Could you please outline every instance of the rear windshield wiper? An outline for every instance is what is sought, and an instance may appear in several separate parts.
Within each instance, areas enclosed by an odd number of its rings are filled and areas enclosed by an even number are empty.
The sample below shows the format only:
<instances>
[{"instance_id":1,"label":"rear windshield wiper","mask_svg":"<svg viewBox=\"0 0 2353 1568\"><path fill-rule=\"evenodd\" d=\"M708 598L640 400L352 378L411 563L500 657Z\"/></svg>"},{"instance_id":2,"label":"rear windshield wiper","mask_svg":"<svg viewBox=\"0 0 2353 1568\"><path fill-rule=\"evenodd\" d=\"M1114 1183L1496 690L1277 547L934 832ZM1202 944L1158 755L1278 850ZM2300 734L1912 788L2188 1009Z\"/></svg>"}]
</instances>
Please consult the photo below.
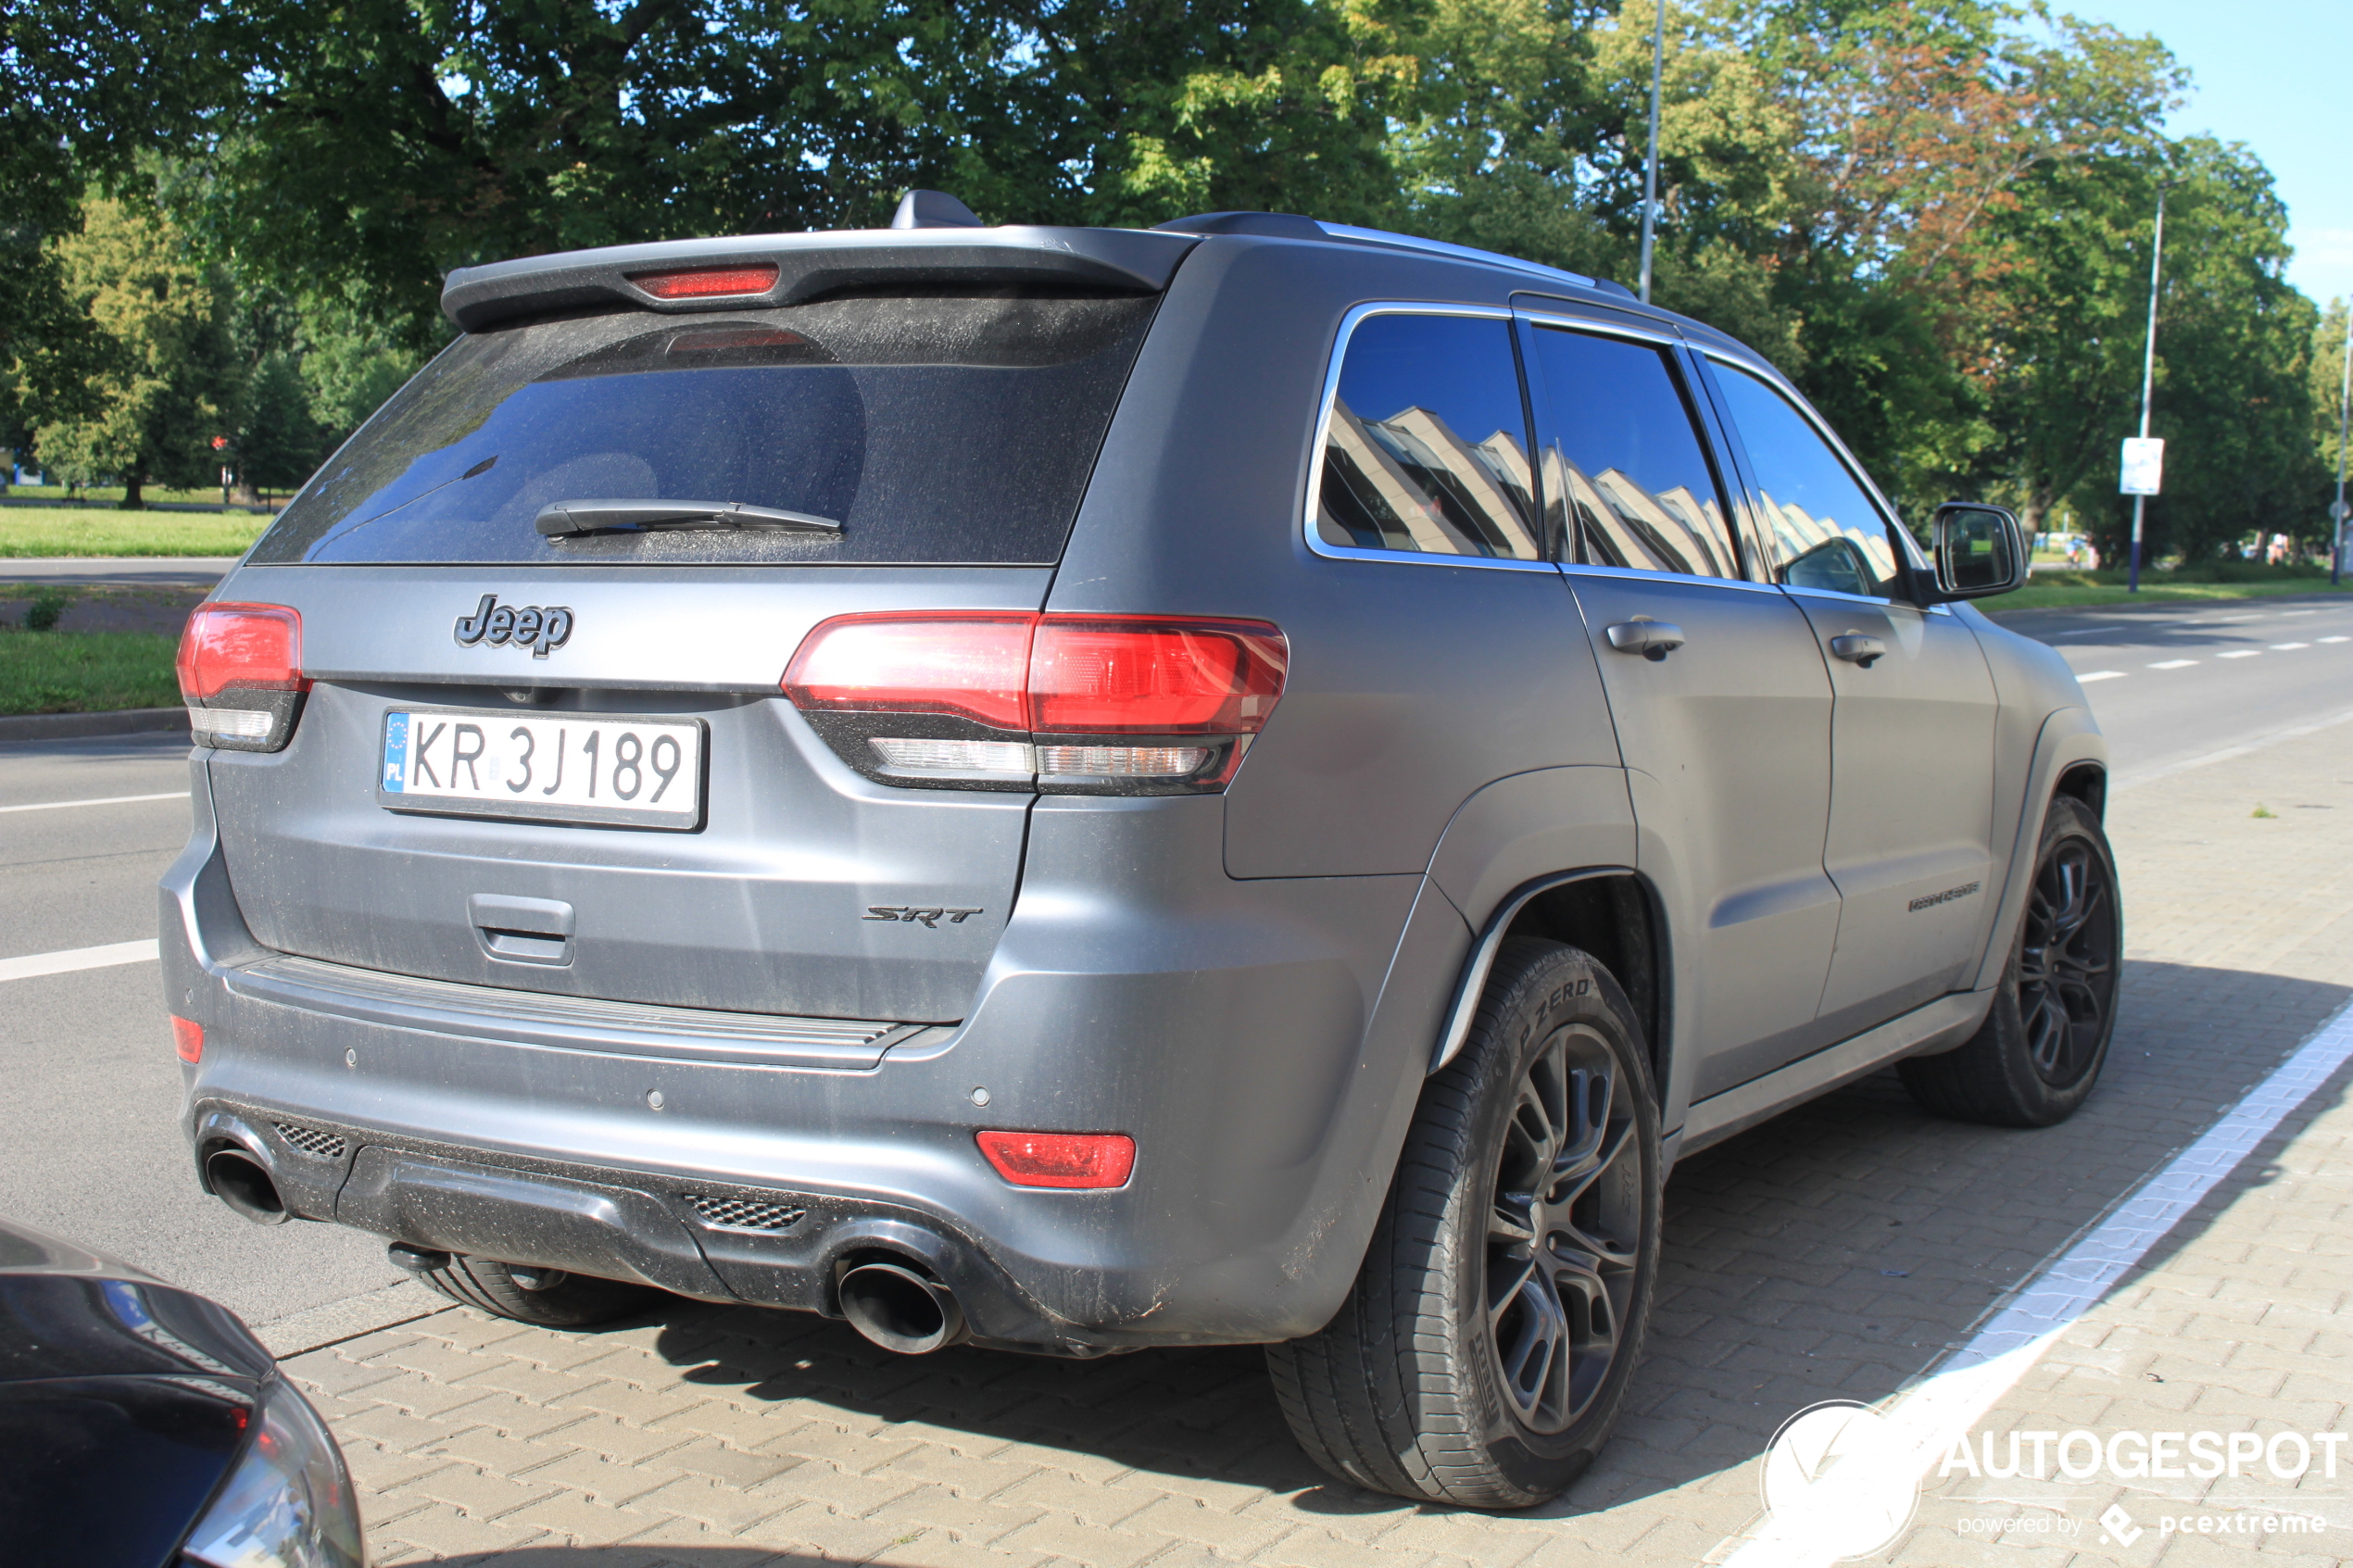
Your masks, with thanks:
<instances>
[{"instance_id":1,"label":"rear windshield wiper","mask_svg":"<svg viewBox=\"0 0 2353 1568\"><path fill-rule=\"evenodd\" d=\"M839 534L843 522L810 514L738 503L636 499L583 499L560 501L545 506L535 516L535 528L543 535L562 536L610 532L748 527Z\"/></svg>"}]
</instances>

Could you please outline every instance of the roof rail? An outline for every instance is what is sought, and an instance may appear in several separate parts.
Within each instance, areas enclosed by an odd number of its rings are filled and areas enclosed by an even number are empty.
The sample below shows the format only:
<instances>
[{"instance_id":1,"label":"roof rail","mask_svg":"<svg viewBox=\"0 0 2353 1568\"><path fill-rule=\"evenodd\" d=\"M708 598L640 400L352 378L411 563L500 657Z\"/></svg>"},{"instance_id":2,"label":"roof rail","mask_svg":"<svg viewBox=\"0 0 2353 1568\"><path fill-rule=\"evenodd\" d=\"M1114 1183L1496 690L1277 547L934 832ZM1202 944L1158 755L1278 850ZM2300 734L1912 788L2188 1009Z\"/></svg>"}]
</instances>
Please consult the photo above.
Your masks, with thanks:
<instances>
[{"instance_id":1,"label":"roof rail","mask_svg":"<svg viewBox=\"0 0 2353 1568\"><path fill-rule=\"evenodd\" d=\"M1615 282L1456 244L1352 225L1320 222L1316 225L1330 237L1424 252L1499 267L1636 298L1632 291Z\"/></svg>"},{"instance_id":2,"label":"roof rail","mask_svg":"<svg viewBox=\"0 0 2353 1568\"><path fill-rule=\"evenodd\" d=\"M1242 234L1301 240L1332 239L1405 249L1499 267L1541 278L1635 298L1634 292L1617 282L1465 245L1365 227L1327 222L1288 213L1226 211L1189 216L1155 226L1157 231L1202 235Z\"/></svg>"}]
</instances>

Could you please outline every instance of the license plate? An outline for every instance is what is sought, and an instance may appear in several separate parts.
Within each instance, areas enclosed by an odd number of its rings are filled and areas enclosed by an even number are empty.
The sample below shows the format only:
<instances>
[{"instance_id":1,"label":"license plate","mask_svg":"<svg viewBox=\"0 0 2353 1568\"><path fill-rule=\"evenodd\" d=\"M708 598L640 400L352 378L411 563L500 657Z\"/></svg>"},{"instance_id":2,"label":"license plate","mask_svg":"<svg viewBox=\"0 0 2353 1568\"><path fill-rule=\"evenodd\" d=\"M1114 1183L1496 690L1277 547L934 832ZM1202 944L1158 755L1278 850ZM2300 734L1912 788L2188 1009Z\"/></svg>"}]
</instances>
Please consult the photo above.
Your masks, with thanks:
<instances>
[{"instance_id":1,"label":"license plate","mask_svg":"<svg viewBox=\"0 0 2353 1568\"><path fill-rule=\"evenodd\" d=\"M514 711L416 709L385 711L377 791L380 803L390 809L567 822L693 829L701 823L707 729L700 720L520 715Z\"/></svg>"}]
</instances>

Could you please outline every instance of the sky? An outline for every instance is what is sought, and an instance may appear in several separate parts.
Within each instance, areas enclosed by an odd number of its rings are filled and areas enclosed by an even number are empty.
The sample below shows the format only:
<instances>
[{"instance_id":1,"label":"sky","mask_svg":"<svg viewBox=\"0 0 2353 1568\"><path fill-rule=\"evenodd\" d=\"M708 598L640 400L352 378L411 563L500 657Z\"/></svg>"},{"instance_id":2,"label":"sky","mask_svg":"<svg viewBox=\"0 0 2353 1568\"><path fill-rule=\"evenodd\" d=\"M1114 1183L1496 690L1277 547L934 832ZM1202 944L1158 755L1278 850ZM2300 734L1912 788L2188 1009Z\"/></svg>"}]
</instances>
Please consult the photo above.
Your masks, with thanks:
<instances>
[{"instance_id":1,"label":"sky","mask_svg":"<svg viewBox=\"0 0 2353 1568\"><path fill-rule=\"evenodd\" d=\"M2175 135L2206 132L2247 144L2271 171L2289 210L2295 256L2287 272L2291 282L2318 302L2353 295L2353 0L2264 0L2220 5L2215 0L2057 0L2052 8L2114 24L2133 33L2154 33L2193 74L2188 102L2168 123Z\"/></svg>"}]
</instances>

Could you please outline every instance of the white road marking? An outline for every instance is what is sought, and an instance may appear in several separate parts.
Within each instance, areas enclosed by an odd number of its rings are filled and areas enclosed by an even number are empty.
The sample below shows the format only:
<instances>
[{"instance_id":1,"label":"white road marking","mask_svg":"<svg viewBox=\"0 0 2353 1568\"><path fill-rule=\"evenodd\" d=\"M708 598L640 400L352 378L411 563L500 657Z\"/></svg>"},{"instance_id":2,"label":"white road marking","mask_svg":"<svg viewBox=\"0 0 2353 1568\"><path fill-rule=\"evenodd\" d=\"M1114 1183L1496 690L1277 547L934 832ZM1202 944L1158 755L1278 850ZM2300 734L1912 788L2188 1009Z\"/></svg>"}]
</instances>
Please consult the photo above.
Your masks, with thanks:
<instances>
[{"instance_id":1,"label":"white road marking","mask_svg":"<svg viewBox=\"0 0 2353 1568\"><path fill-rule=\"evenodd\" d=\"M159 959L158 939L148 939L0 960L0 982L137 962L154 961Z\"/></svg>"},{"instance_id":2,"label":"white road marking","mask_svg":"<svg viewBox=\"0 0 2353 1568\"><path fill-rule=\"evenodd\" d=\"M2281 743L2353 721L2353 710L2345 710L2309 723L2274 731L2249 741L2177 761L2117 775L2109 786L2112 794L2217 762L2246 755Z\"/></svg>"},{"instance_id":3,"label":"white road marking","mask_svg":"<svg viewBox=\"0 0 2353 1568\"><path fill-rule=\"evenodd\" d=\"M2311 645L2301 642L2291 642L2275 645L2270 645L2274 651L2286 651L2306 648Z\"/></svg>"},{"instance_id":4,"label":"white road marking","mask_svg":"<svg viewBox=\"0 0 2353 1568\"><path fill-rule=\"evenodd\" d=\"M2092 634L2108 629L2101 627L2095 627L2056 633L2055 636L2075 636Z\"/></svg>"},{"instance_id":5,"label":"white road marking","mask_svg":"<svg viewBox=\"0 0 2353 1568\"><path fill-rule=\"evenodd\" d=\"M2341 635L2332 635L2316 639L2322 644L2342 644L2353 639Z\"/></svg>"},{"instance_id":6,"label":"white road marking","mask_svg":"<svg viewBox=\"0 0 2353 1568\"><path fill-rule=\"evenodd\" d=\"M1902 1394L1883 1412L1906 1470L1920 1478L1979 1423L2062 1336L2353 1056L2353 1009L2342 1010L2246 1094L2206 1133L2133 1191L2106 1220L2032 1279L1931 1374ZM1705 1560L1734 1568L1827 1568L1830 1553L1768 1517L1736 1550L1726 1553L1738 1536L1721 1545Z\"/></svg>"},{"instance_id":7,"label":"white road marking","mask_svg":"<svg viewBox=\"0 0 2353 1568\"><path fill-rule=\"evenodd\" d=\"M2223 652L2218 655L2218 659L2231 659L2259 657L2261 650L2252 649L2236 649Z\"/></svg>"},{"instance_id":8,"label":"white road marking","mask_svg":"<svg viewBox=\"0 0 2353 1568\"><path fill-rule=\"evenodd\" d=\"M2152 664L2146 667L2153 670L2171 670L2192 666L2200 661L2187 659L2180 659Z\"/></svg>"},{"instance_id":9,"label":"white road marking","mask_svg":"<svg viewBox=\"0 0 2353 1568\"><path fill-rule=\"evenodd\" d=\"M164 793L0 806L0 813L41 810L189 798L188 791Z\"/></svg>"},{"instance_id":10,"label":"white road marking","mask_svg":"<svg viewBox=\"0 0 2353 1568\"><path fill-rule=\"evenodd\" d=\"M2079 684L2088 683L2125 677L2128 672L2114 671L2102 671L2080 673L2076 676Z\"/></svg>"}]
</instances>

